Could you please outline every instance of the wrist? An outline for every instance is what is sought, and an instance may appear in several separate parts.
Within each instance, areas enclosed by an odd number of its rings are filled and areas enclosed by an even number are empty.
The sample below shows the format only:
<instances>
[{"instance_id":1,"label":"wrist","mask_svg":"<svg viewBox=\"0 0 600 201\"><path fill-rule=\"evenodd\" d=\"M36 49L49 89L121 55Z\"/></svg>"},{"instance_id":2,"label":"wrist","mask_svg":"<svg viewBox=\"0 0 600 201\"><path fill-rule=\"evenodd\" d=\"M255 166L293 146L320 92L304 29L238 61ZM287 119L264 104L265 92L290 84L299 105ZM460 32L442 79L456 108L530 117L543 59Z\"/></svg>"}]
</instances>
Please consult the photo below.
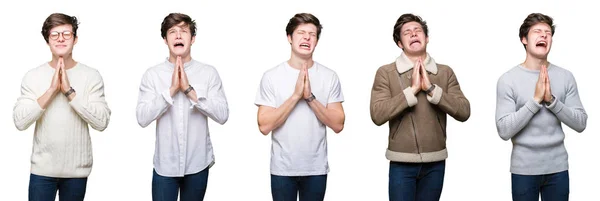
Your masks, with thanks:
<instances>
[{"instance_id":1,"label":"wrist","mask_svg":"<svg viewBox=\"0 0 600 201\"><path fill-rule=\"evenodd\" d=\"M534 97L534 101L539 104L541 103L543 99L542 98Z\"/></svg>"},{"instance_id":2,"label":"wrist","mask_svg":"<svg viewBox=\"0 0 600 201\"><path fill-rule=\"evenodd\" d=\"M185 87L184 91L183 91L186 96L192 91L195 89L190 85L189 85Z\"/></svg>"},{"instance_id":3,"label":"wrist","mask_svg":"<svg viewBox=\"0 0 600 201\"><path fill-rule=\"evenodd\" d=\"M427 86L426 92L425 90L426 94L431 95L435 88L435 85L430 84L428 88Z\"/></svg>"},{"instance_id":4,"label":"wrist","mask_svg":"<svg viewBox=\"0 0 600 201\"><path fill-rule=\"evenodd\" d=\"M309 97L305 98L306 103L307 102L311 102L316 99L316 98L312 92Z\"/></svg>"},{"instance_id":5,"label":"wrist","mask_svg":"<svg viewBox=\"0 0 600 201\"><path fill-rule=\"evenodd\" d=\"M293 99L291 100L298 101L301 99L302 99L303 96L301 95L294 94L294 96L293 94L291 98Z\"/></svg>"},{"instance_id":6,"label":"wrist","mask_svg":"<svg viewBox=\"0 0 600 201\"><path fill-rule=\"evenodd\" d=\"M412 91L415 96L420 90L420 87L411 86Z\"/></svg>"},{"instance_id":7,"label":"wrist","mask_svg":"<svg viewBox=\"0 0 600 201\"><path fill-rule=\"evenodd\" d=\"M54 94L59 91L61 91L60 88L56 87L50 87L48 90L48 92Z\"/></svg>"},{"instance_id":8,"label":"wrist","mask_svg":"<svg viewBox=\"0 0 600 201\"><path fill-rule=\"evenodd\" d=\"M544 101L546 106L550 106L555 100L555 97L552 95L548 101Z\"/></svg>"},{"instance_id":9,"label":"wrist","mask_svg":"<svg viewBox=\"0 0 600 201\"><path fill-rule=\"evenodd\" d=\"M175 94L179 89L178 87L170 87L169 90L171 96L174 96Z\"/></svg>"},{"instance_id":10,"label":"wrist","mask_svg":"<svg viewBox=\"0 0 600 201\"><path fill-rule=\"evenodd\" d=\"M74 92L75 94L75 90L71 87L69 87L69 89L65 92L62 93L67 97L70 97Z\"/></svg>"}]
</instances>

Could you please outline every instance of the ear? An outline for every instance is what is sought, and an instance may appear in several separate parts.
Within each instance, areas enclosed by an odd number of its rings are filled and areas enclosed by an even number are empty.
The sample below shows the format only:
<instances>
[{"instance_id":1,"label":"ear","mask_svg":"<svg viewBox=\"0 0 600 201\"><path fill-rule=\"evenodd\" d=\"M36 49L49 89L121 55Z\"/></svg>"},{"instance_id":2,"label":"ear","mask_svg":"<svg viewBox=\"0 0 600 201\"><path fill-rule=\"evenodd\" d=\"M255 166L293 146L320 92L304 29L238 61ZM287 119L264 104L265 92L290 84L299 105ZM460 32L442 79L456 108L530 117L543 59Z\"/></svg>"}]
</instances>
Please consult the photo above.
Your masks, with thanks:
<instances>
[{"instance_id":1,"label":"ear","mask_svg":"<svg viewBox=\"0 0 600 201\"><path fill-rule=\"evenodd\" d=\"M78 41L78 37L76 36L74 39L73 45L76 45Z\"/></svg>"},{"instance_id":2,"label":"ear","mask_svg":"<svg viewBox=\"0 0 600 201\"><path fill-rule=\"evenodd\" d=\"M526 37L522 37L521 42L523 43L521 44L527 45L528 43L528 41Z\"/></svg>"},{"instance_id":3,"label":"ear","mask_svg":"<svg viewBox=\"0 0 600 201\"><path fill-rule=\"evenodd\" d=\"M425 47L427 45L429 41L429 37L427 35L425 38Z\"/></svg>"},{"instance_id":4,"label":"ear","mask_svg":"<svg viewBox=\"0 0 600 201\"><path fill-rule=\"evenodd\" d=\"M397 45L399 47L402 49L404 49L403 45L402 44L401 40L398 40Z\"/></svg>"},{"instance_id":5,"label":"ear","mask_svg":"<svg viewBox=\"0 0 600 201\"><path fill-rule=\"evenodd\" d=\"M287 35L288 42L291 46L292 42L292 36L291 35Z\"/></svg>"},{"instance_id":6,"label":"ear","mask_svg":"<svg viewBox=\"0 0 600 201\"><path fill-rule=\"evenodd\" d=\"M168 45L167 40L165 37L164 40L165 45Z\"/></svg>"},{"instance_id":7,"label":"ear","mask_svg":"<svg viewBox=\"0 0 600 201\"><path fill-rule=\"evenodd\" d=\"M191 37L191 41L190 45L193 44L194 44L195 40L195 36L193 36Z\"/></svg>"}]
</instances>

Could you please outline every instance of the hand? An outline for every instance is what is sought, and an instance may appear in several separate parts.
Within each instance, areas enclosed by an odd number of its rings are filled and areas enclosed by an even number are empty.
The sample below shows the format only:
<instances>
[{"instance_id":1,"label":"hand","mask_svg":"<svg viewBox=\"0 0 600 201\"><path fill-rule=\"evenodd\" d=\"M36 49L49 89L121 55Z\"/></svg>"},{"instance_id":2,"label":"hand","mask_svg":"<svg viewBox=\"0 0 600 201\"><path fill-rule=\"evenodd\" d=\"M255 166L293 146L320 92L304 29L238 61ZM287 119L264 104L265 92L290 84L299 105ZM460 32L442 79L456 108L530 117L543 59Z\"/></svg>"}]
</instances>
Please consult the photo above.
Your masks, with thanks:
<instances>
[{"instance_id":1,"label":"hand","mask_svg":"<svg viewBox=\"0 0 600 201\"><path fill-rule=\"evenodd\" d=\"M177 57L177 62L176 67L179 68L180 76L179 81L180 79L180 85L179 85L181 90L184 91L188 89L190 85L189 82L187 75L185 72L183 65L183 62L180 56Z\"/></svg>"},{"instance_id":2,"label":"hand","mask_svg":"<svg viewBox=\"0 0 600 201\"><path fill-rule=\"evenodd\" d=\"M49 89L47 89L53 93L51 94L53 94L59 91L61 86L60 78L60 74L61 70L57 62L57 66L56 66L54 75L53 75L51 84Z\"/></svg>"},{"instance_id":3,"label":"hand","mask_svg":"<svg viewBox=\"0 0 600 201\"><path fill-rule=\"evenodd\" d=\"M58 64L60 72L59 74L60 78L60 84L61 92L64 93L68 92L71 88L68 78L65 68L64 63L64 61L62 57L60 57L58 61Z\"/></svg>"},{"instance_id":4,"label":"hand","mask_svg":"<svg viewBox=\"0 0 600 201\"><path fill-rule=\"evenodd\" d=\"M177 60L175 64L174 68L170 90L170 95L173 96L176 94L180 87L180 68L178 68L178 64L180 59L180 57L177 57Z\"/></svg>"},{"instance_id":5,"label":"hand","mask_svg":"<svg viewBox=\"0 0 600 201\"><path fill-rule=\"evenodd\" d=\"M421 82L420 69L421 65L420 60L421 60L420 58L415 62L415 66L413 68L412 76L411 81L412 85L411 86L412 90L415 95L420 91L421 87Z\"/></svg>"},{"instance_id":6,"label":"hand","mask_svg":"<svg viewBox=\"0 0 600 201\"><path fill-rule=\"evenodd\" d=\"M537 83L536 81L536 86L534 96L534 101L538 103L542 103L540 102L544 99L545 91L546 91L545 87L546 75L543 70L544 66L542 66L542 70L541 68L539 75Z\"/></svg>"},{"instance_id":7,"label":"hand","mask_svg":"<svg viewBox=\"0 0 600 201\"><path fill-rule=\"evenodd\" d=\"M428 74L424 66L422 61L420 61L421 67L420 65L421 81L421 90L426 91L430 88L432 84L431 83L429 79Z\"/></svg>"},{"instance_id":8,"label":"hand","mask_svg":"<svg viewBox=\"0 0 600 201\"><path fill-rule=\"evenodd\" d=\"M306 62L303 66L302 71L304 71L305 77L303 93L303 97L304 99L308 99L312 95L310 83L307 64Z\"/></svg>"},{"instance_id":9,"label":"hand","mask_svg":"<svg viewBox=\"0 0 600 201\"><path fill-rule=\"evenodd\" d=\"M544 80L545 87L544 98L544 102L551 103L552 99L552 95L551 90L549 78L547 68L544 64L542 67L542 71L544 72L545 76L545 82Z\"/></svg>"},{"instance_id":10,"label":"hand","mask_svg":"<svg viewBox=\"0 0 600 201\"><path fill-rule=\"evenodd\" d=\"M304 87L305 83L306 75L304 70L300 70L293 95L294 98L299 100L299 99L303 97L303 93L305 86Z\"/></svg>"}]
</instances>

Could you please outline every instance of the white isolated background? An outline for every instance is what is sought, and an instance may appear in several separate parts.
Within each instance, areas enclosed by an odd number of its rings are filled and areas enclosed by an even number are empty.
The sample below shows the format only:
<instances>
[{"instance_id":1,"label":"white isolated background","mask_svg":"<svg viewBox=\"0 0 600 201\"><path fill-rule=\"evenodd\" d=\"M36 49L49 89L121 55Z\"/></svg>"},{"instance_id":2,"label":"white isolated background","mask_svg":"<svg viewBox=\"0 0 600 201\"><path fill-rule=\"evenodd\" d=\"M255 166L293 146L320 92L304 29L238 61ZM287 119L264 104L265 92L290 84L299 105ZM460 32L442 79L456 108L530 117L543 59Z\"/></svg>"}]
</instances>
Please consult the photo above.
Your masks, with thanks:
<instances>
[{"instance_id":1,"label":"white isolated background","mask_svg":"<svg viewBox=\"0 0 600 201\"><path fill-rule=\"evenodd\" d=\"M160 23L169 12L184 12L196 20L198 27L196 41L192 48L192 58L216 66L222 79L230 110L229 122L222 126L211 121L210 130L217 163L210 170L206 200L271 200L269 166L271 136L261 136L256 124L256 107L253 102L263 72L288 59L291 52L285 36L285 25L296 12L311 12L320 19L324 28L313 59L337 71L345 97L346 125L339 136L328 130L329 163L332 170L328 177L326 200L388 200L388 163L384 155L387 146L388 124L378 127L371 122L369 111L370 91L376 70L383 65L393 62L401 51L392 40L392 27L401 14L410 12L420 15L427 21L430 31L429 53L440 63L453 67L464 93L471 102L471 118L463 124L449 118L447 147L449 151L442 200L511 200L510 161L511 143L499 139L494 122L496 81L500 75L524 60L525 53L518 37L519 26L529 13L540 12L553 16L557 26L550 61L573 72L578 83L582 102L589 115L587 128L581 135L564 126L567 137L565 141L569 155L571 200L590 200L597 196L598 145L600 141L598 126L597 84L593 80L598 74L597 49L600 45L595 36L600 30L594 23L600 18L593 1L535 1L531 0L491 1L330 1L232 0L210 1L56 1L4 1L0 7L1 32L0 60L4 69L0 75L2 95L0 107L0 172L3 176L0 182L0 200L27 200L31 150L34 125L22 133L15 129L12 118L12 110L20 91L20 81L26 71L50 60L51 54L40 33L43 21L51 13L60 11L80 19L79 41L74 50L74 59L99 70L104 79L106 98L112 111L110 124L104 132L91 131L93 146L94 166L87 184L86 200L151 200L151 182L155 135L154 124L144 129L137 124L135 111L141 77L147 68L164 61L169 52L160 35Z\"/></svg>"}]
</instances>

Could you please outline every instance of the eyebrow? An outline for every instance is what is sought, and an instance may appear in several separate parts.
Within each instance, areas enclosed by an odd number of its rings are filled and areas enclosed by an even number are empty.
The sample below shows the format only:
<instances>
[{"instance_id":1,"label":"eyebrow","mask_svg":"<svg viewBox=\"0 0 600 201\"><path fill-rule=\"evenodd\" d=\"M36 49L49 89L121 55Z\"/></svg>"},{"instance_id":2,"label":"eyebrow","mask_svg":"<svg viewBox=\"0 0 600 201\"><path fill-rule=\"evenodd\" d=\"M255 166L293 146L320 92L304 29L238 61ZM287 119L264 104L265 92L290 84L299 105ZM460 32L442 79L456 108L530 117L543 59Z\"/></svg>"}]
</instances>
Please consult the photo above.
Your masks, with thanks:
<instances>
[{"instance_id":1,"label":"eyebrow","mask_svg":"<svg viewBox=\"0 0 600 201\"><path fill-rule=\"evenodd\" d=\"M404 29L403 32L414 30L421 29L423 29L419 27L415 27L411 29L410 28Z\"/></svg>"}]
</instances>

